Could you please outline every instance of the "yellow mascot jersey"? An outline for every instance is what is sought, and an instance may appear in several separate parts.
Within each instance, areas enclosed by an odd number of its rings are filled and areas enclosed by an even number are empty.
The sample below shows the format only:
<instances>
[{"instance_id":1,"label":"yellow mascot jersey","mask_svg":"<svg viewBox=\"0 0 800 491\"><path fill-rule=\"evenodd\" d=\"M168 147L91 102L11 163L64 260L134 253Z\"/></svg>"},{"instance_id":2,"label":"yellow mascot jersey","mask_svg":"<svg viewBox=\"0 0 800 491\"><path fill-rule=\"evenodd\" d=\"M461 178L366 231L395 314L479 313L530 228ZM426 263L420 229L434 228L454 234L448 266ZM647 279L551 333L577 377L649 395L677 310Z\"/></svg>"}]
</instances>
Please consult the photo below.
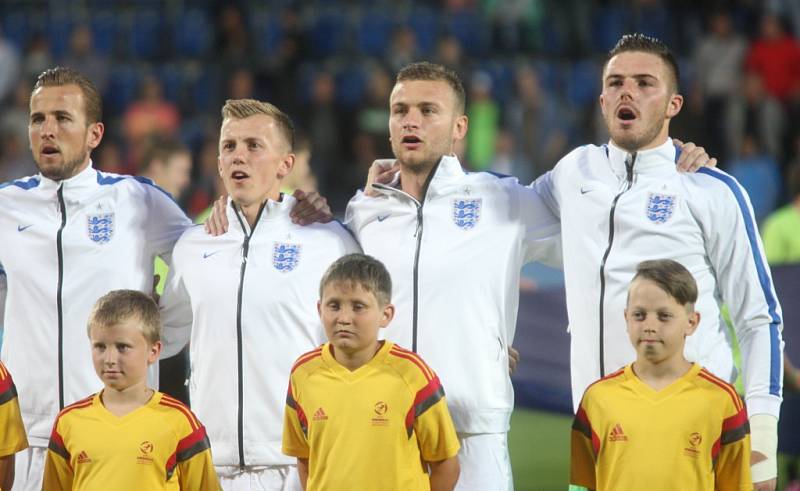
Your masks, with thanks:
<instances>
[{"instance_id":1,"label":"yellow mascot jersey","mask_svg":"<svg viewBox=\"0 0 800 491\"><path fill-rule=\"evenodd\" d=\"M152 398L143 406L121 417L115 416L104 407L99 393L64 408L57 417L51 436L45 464L43 490L113 490L117 491L166 490L218 490L219 486L212 462L209 442L204 428L189 409L180 402L160 392L155 392Z\"/></svg>"},{"instance_id":2,"label":"yellow mascot jersey","mask_svg":"<svg viewBox=\"0 0 800 491\"><path fill-rule=\"evenodd\" d=\"M349 490L413 491L429 489L429 477L420 460L435 462L455 456L460 447L447 407L443 389L437 376L417 355L386 341L371 361L354 371L348 370L334 359L329 343L300 357L293 368L288 392L284 423L283 452L288 455L309 459L308 491L323 490Z\"/></svg>"},{"instance_id":3,"label":"yellow mascot jersey","mask_svg":"<svg viewBox=\"0 0 800 491\"><path fill-rule=\"evenodd\" d=\"M688 372L669 386L659 391L652 389L635 375L630 365L596 382L587 389L572 426L571 465L571 484L598 490L751 490L749 423L744 405L732 386L695 364Z\"/></svg>"},{"instance_id":4,"label":"yellow mascot jersey","mask_svg":"<svg viewBox=\"0 0 800 491\"><path fill-rule=\"evenodd\" d=\"M4 365L0 361L0 457L8 456L28 447L28 444L18 403L16 389L10 374Z\"/></svg>"}]
</instances>

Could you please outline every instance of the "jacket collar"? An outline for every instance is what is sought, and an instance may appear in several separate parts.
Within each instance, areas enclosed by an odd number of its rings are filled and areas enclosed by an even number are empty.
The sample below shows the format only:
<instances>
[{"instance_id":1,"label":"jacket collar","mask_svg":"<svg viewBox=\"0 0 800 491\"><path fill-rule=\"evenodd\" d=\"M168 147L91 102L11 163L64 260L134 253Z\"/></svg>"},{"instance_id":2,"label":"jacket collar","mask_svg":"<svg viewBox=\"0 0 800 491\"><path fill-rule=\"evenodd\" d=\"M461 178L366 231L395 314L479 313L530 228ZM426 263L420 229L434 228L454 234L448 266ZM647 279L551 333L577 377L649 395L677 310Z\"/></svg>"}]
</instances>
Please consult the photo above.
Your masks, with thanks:
<instances>
[{"instance_id":1,"label":"jacket collar","mask_svg":"<svg viewBox=\"0 0 800 491\"><path fill-rule=\"evenodd\" d=\"M637 152L634 164L634 174L650 174L656 172L662 172L670 170L675 171L675 164L677 157L677 150L670 137L661 145L654 148ZM626 162L632 154L627 151L616 146L610 141L606 147L609 160L612 168L615 174L621 177L626 176Z\"/></svg>"},{"instance_id":2,"label":"jacket collar","mask_svg":"<svg viewBox=\"0 0 800 491\"><path fill-rule=\"evenodd\" d=\"M260 228L264 226L266 222L276 221L289 216L290 213L296 203L296 199L290 195L282 193L280 201L269 200L264 204L264 208L261 212L256 228ZM229 227L237 230L243 233L250 234L249 226L240 210L238 211L246 228L243 230L233 203L232 198L228 197L226 209L226 215L228 219Z\"/></svg>"},{"instance_id":3,"label":"jacket collar","mask_svg":"<svg viewBox=\"0 0 800 491\"><path fill-rule=\"evenodd\" d=\"M444 155L434 169L432 177L425 195L426 199L437 195L445 187L463 178L466 174L461 165L457 156L453 155ZM394 176L391 182L384 186L376 186L375 189L384 194L389 188L393 188L398 191L402 191L400 184L400 172L398 171Z\"/></svg>"},{"instance_id":4,"label":"jacket collar","mask_svg":"<svg viewBox=\"0 0 800 491\"><path fill-rule=\"evenodd\" d=\"M87 167L74 176L70 178L59 181L52 180L44 176L40 173L38 177L40 178L40 189L47 191L56 192L60 186L63 186L64 196L73 199L81 198L86 192L94 190L98 185L99 176L98 171L94 169L91 159Z\"/></svg>"}]
</instances>

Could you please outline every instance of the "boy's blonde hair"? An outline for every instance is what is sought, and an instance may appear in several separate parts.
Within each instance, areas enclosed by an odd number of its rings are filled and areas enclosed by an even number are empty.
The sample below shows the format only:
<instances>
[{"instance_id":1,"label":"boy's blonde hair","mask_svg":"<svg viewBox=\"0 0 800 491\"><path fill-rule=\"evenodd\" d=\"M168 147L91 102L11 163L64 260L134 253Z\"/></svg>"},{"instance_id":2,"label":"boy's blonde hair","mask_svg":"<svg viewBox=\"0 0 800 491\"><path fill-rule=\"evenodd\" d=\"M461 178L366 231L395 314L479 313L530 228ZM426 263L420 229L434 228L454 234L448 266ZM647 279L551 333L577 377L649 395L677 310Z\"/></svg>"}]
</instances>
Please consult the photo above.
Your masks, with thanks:
<instances>
[{"instance_id":1,"label":"boy's blonde hair","mask_svg":"<svg viewBox=\"0 0 800 491\"><path fill-rule=\"evenodd\" d=\"M271 117L274 120L289 146L290 153L294 147L294 137L295 131L294 124L289 116L271 103L259 101L254 99L228 99L223 107L221 111L223 120L230 119L242 119L261 114Z\"/></svg>"},{"instance_id":2,"label":"boy's blonde hair","mask_svg":"<svg viewBox=\"0 0 800 491\"><path fill-rule=\"evenodd\" d=\"M161 324L159 309L157 305L151 297L139 291L133 290L116 290L110 292L98 299L93 308L88 321L87 332L90 336L93 328L105 329L115 326L128 319L135 318L144 337L151 346L160 340Z\"/></svg>"},{"instance_id":3,"label":"boy's blonde hair","mask_svg":"<svg viewBox=\"0 0 800 491\"><path fill-rule=\"evenodd\" d=\"M645 279L654 282L661 289L690 311L693 310L698 297L698 290L696 281L693 276L683 265L676 261L668 259L642 261L637 266L636 273L631 283L638 279Z\"/></svg>"},{"instance_id":4,"label":"boy's blonde hair","mask_svg":"<svg viewBox=\"0 0 800 491\"><path fill-rule=\"evenodd\" d=\"M364 254L355 253L343 256L334 262L323 275L320 284L320 298L322 297L324 288L332 283L340 282L359 286L375 296L381 307L390 303L392 286L390 274L384 265L379 260Z\"/></svg>"}]
</instances>

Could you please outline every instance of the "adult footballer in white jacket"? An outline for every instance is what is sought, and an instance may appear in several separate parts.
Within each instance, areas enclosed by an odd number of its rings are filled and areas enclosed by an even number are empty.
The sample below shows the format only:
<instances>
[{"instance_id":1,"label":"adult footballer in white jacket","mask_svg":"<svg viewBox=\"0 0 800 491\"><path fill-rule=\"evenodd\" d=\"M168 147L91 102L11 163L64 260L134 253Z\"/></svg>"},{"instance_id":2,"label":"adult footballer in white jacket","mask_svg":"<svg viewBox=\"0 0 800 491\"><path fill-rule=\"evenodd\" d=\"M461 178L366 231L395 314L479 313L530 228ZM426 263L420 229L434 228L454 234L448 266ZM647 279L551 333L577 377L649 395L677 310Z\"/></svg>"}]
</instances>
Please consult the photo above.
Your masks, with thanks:
<instances>
[{"instance_id":1,"label":"adult footballer in white jacket","mask_svg":"<svg viewBox=\"0 0 800 491\"><path fill-rule=\"evenodd\" d=\"M172 266L161 302L166 356L179 352L190 338L190 397L193 410L205 424L213 450L213 458L223 490L301 490L295 459L281 454L282 427L286 388L295 358L326 341L316 308L319 279L334 260L361 248L339 222L302 226L293 223L289 215L297 200L280 192L282 181L292 170L294 129L290 117L271 104L250 99L228 100L223 108L219 147L219 172L230 198L225 209L230 227L227 233L212 238L200 226L188 229L175 246Z\"/></svg>"},{"instance_id":2,"label":"adult footballer in white jacket","mask_svg":"<svg viewBox=\"0 0 800 491\"><path fill-rule=\"evenodd\" d=\"M640 260L666 257L680 262L696 277L700 291L697 309L702 315L698 330L686 341L685 355L731 383L736 377L730 340L719 308L723 302L728 306L741 350L745 396L752 434L752 475L756 490L775 489L776 467L777 423L782 395L782 325L781 312L746 191L729 174L707 167L694 174L677 173L674 163L678 152L668 137L669 121L679 113L684 100L678 93L678 67L668 48L658 40L637 34L624 36L609 54L603 70L600 106L611 137L609 145L580 147L569 154L533 185L561 220L564 265L571 336L572 393L576 408L587 385L633 360L636 354L629 345L623 314L628 285Z\"/></svg>"}]
</instances>

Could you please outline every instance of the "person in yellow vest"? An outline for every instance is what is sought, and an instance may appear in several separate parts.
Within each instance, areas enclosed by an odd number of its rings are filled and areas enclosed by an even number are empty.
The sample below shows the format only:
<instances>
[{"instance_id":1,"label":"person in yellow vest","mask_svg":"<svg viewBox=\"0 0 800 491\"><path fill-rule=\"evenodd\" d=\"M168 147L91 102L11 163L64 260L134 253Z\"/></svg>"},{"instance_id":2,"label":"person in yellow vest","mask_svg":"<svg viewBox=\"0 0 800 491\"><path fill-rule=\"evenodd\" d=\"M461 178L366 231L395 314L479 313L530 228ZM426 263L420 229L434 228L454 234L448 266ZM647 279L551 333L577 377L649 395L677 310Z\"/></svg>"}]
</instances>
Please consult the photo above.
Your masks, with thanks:
<instances>
[{"instance_id":1,"label":"person in yellow vest","mask_svg":"<svg viewBox=\"0 0 800 491\"><path fill-rule=\"evenodd\" d=\"M627 489L670 490L676 489L709 490L751 490L749 422L744 405L733 386L683 357L685 338L695 332L701 317L693 308L698 296L697 284L691 273L678 262L664 259L640 262L629 288L625 317L629 338L638 355L634 362L590 385L583 397L573 423L571 435L571 484L595 490Z\"/></svg>"}]
</instances>

